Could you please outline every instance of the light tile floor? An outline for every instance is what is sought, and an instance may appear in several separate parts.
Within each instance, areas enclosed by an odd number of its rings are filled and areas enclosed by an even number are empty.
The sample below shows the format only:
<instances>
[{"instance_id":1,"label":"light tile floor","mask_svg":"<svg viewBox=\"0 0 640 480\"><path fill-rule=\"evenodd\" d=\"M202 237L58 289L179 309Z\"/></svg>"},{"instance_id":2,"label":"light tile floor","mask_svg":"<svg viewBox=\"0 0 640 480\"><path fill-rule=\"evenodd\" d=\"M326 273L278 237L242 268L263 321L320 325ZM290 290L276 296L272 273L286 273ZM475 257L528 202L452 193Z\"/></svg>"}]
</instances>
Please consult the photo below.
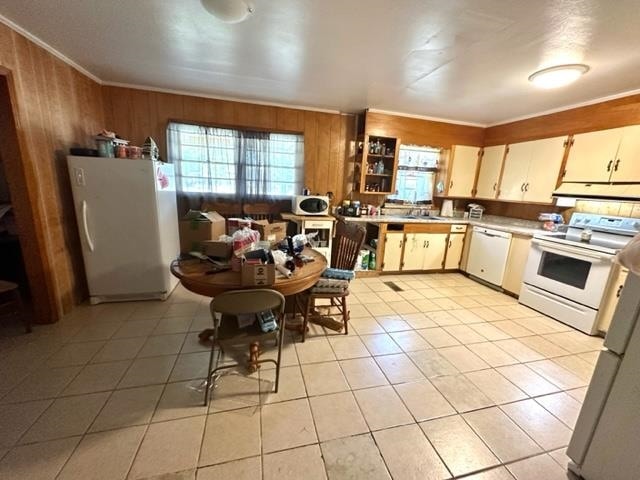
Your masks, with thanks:
<instances>
[{"instance_id":1,"label":"light tile floor","mask_svg":"<svg viewBox=\"0 0 640 480\"><path fill-rule=\"evenodd\" d=\"M261 479L448 479L565 479L566 449L602 340L589 337L518 304L513 298L496 292L458 274L430 274L357 279L352 283L350 335L344 336L313 325L305 344L288 334L284 348L280 392L270 393L275 371L269 366L248 377L236 371L221 378L208 408L202 406L201 382L208 363L208 348L198 343L197 332L210 325L208 299L178 288L167 302L144 302L82 306L58 324L36 327L32 336L10 335L11 329L3 326L0 341L0 478L7 479ZM394 282L402 291L393 291L385 282Z\"/></svg>"}]
</instances>

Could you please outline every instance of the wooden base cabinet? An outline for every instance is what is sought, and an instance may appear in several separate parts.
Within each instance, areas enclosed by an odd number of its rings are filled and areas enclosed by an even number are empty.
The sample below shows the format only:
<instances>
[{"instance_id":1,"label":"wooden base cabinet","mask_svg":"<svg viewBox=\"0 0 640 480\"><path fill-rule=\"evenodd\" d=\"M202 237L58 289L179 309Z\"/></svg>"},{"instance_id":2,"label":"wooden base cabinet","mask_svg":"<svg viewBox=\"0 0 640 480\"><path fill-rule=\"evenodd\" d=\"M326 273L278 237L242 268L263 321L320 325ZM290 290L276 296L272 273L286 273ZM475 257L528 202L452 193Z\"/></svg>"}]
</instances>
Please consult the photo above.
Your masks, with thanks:
<instances>
[{"instance_id":1,"label":"wooden base cabinet","mask_svg":"<svg viewBox=\"0 0 640 480\"><path fill-rule=\"evenodd\" d=\"M463 225L437 224L406 224L403 231L387 231L384 235L384 246L383 257L380 270L384 272L411 271L430 271L448 269L458 269L464 244L464 236L467 226Z\"/></svg>"},{"instance_id":2,"label":"wooden base cabinet","mask_svg":"<svg viewBox=\"0 0 640 480\"><path fill-rule=\"evenodd\" d=\"M448 238L445 262L444 268L447 270L454 269L459 269L461 262L464 245L465 232L461 233L451 233Z\"/></svg>"},{"instance_id":3,"label":"wooden base cabinet","mask_svg":"<svg viewBox=\"0 0 640 480\"><path fill-rule=\"evenodd\" d=\"M613 281L610 282L608 289L600 309L598 323L598 330L602 332L607 332L611 322L621 294L625 284L629 271L625 268L619 268L617 272L614 273Z\"/></svg>"},{"instance_id":4,"label":"wooden base cabinet","mask_svg":"<svg viewBox=\"0 0 640 480\"><path fill-rule=\"evenodd\" d=\"M381 267L381 271L400 271L401 269L404 240L404 232L387 232L385 235L384 255Z\"/></svg>"},{"instance_id":5,"label":"wooden base cabinet","mask_svg":"<svg viewBox=\"0 0 640 480\"><path fill-rule=\"evenodd\" d=\"M531 237L513 234L511 242L502 285L502 289L519 296L522 285L523 276L531 245Z\"/></svg>"}]
</instances>

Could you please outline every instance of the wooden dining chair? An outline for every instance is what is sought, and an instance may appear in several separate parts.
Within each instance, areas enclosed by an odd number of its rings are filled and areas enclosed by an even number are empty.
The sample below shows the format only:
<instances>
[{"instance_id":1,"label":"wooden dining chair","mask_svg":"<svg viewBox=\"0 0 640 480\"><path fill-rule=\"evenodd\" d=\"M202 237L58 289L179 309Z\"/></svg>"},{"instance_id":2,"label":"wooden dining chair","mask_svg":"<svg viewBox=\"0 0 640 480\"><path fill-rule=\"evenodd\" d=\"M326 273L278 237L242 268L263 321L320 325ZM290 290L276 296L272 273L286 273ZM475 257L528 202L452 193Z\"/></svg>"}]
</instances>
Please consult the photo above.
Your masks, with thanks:
<instances>
[{"instance_id":1,"label":"wooden dining chair","mask_svg":"<svg viewBox=\"0 0 640 480\"><path fill-rule=\"evenodd\" d=\"M251 290L234 290L223 293L212 299L210 306L213 323L213 339L211 345L208 373L205 385L204 405L208 405L209 393L214 377L220 370L238 367L240 363L228 364L221 364L224 360L224 345L249 344L249 355L248 366L250 371L259 368L261 363L270 362L276 364L275 392L278 392L280 372L281 352L285 327L285 297L277 291L268 289L253 289ZM252 325L240 329L237 320L238 315L254 315L269 311L273 312L276 318L278 328L274 331L266 333L261 330L257 318ZM260 359L260 342L274 338L277 343L277 360L271 359ZM217 358L215 354L216 346L219 348Z\"/></svg>"},{"instance_id":2,"label":"wooden dining chair","mask_svg":"<svg viewBox=\"0 0 640 480\"><path fill-rule=\"evenodd\" d=\"M335 237L333 241L330 266L334 268L346 270L354 270L360 250L364 243L366 235L366 231L364 227L356 223L348 223L340 219L337 223ZM317 308L316 300L321 299L329 299L329 309L336 308L341 316L343 323L345 336L348 334L349 311L347 305L347 296L350 294L348 289L340 293L313 293L312 288L309 292L305 293L306 298L304 304L304 316L302 328L302 342L304 342L309 319L313 316Z\"/></svg>"},{"instance_id":3,"label":"wooden dining chair","mask_svg":"<svg viewBox=\"0 0 640 480\"><path fill-rule=\"evenodd\" d=\"M272 202L268 203L265 202L261 203L245 203L243 206L243 216L250 217L255 220L267 220L272 222L280 217L280 213L285 209L284 205L280 202Z\"/></svg>"}]
</instances>

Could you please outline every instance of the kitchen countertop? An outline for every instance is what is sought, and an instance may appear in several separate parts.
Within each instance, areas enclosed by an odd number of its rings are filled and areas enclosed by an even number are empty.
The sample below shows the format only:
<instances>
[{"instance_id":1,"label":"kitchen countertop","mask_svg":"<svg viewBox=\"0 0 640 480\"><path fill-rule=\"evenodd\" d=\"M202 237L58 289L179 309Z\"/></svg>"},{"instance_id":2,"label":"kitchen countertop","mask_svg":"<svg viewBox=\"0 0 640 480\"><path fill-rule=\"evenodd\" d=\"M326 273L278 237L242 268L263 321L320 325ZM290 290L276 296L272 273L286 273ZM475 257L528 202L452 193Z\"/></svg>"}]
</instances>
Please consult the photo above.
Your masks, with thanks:
<instances>
[{"instance_id":1,"label":"kitchen countertop","mask_svg":"<svg viewBox=\"0 0 640 480\"><path fill-rule=\"evenodd\" d=\"M549 232L540 228L540 222L500 216L488 215L483 216L481 220L472 220L455 217L421 217L409 218L399 215L377 215L375 216L347 217L342 217L345 221L363 223L409 223L413 224L417 223L456 224L467 224L473 226L477 226L494 229L520 235L531 236L535 234L548 234Z\"/></svg>"}]
</instances>

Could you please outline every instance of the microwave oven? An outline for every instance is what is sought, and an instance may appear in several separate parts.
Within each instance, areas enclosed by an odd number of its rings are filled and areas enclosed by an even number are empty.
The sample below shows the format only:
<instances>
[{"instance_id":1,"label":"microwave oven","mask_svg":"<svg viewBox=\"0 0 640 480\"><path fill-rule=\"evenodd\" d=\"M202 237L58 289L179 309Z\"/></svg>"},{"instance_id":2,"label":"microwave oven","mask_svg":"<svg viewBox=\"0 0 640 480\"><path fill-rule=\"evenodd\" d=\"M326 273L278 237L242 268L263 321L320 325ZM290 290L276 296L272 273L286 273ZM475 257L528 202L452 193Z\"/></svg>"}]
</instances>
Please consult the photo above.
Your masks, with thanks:
<instances>
[{"instance_id":1,"label":"microwave oven","mask_svg":"<svg viewBox=\"0 0 640 480\"><path fill-rule=\"evenodd\" d=\"M300 195L298 196L294 196L292 200L292 213L299 215L316 215L320 216L329 215L329 198L326 196L308 196Z\"/></svg>"}]
</instances>

